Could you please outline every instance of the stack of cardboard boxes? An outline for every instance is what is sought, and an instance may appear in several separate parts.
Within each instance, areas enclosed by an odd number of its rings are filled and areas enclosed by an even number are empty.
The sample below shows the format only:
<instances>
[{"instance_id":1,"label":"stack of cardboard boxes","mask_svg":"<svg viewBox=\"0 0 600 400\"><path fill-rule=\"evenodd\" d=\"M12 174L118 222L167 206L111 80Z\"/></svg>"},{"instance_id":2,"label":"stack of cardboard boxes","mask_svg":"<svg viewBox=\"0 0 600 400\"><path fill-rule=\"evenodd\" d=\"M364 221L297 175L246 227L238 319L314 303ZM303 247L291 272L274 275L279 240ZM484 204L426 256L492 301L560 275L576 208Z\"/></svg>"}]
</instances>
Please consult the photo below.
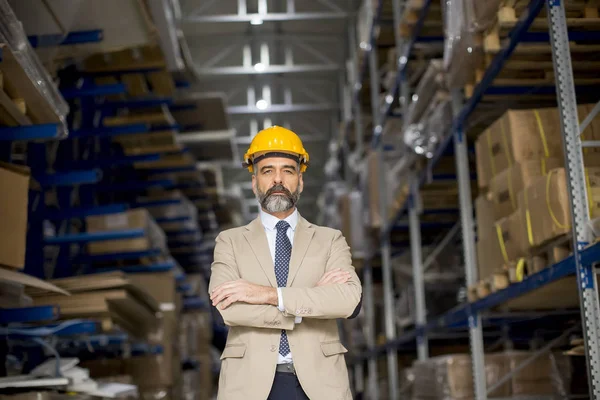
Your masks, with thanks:
<instances>
[{"instance_id":1,"label":"stack of cardboard boxes","mask_svg":"<svg viewBox=\"0 0 600 400\"><path fill-rule=\"evenodd\" d=\"M497 274L502 274L514 268L525 257L534 254L539 247L562 235L569 233L571 224L567 180L564 165L563 145L559 112L555 107L541 109L509 110L480 135L476 143L478 185L480 194L476 201L477 243L479 278L485 280ZM584 154L591 216L596 216L600 213L597 205L600 183L599 153L585 150ZM600 139L600 121L595 120L581 136L588 140ZM592 107L583 104L578 110L581 121L585 119ZM538 264L535 268L540 268L559 259L550 259ZM535 271L532 265L530 273Z\"/></svg>"},{"instance_id":2,"label":"stack of cardboard boxes","mask_svg":"<svg viewBox=\"0 0 600 400\"><path fill-rule=\"evenodd\" d=\"M200 294L200 298L206 306L182 311L179 321L179 352L183 360L191 361L195 368L185 369L182 374L182 400L210 400L213 392L212 356L211 351L213 335L213 326L212 315L208 306L209 302L207 285L202 274L189 274L186 280L190 284L192 292Z\"/></svg>"},{"instance_id":3,"label":"stack of cardboard boxes","mask_svg":"<svg viewBox=\"0 0 600 400\"><path fill-rule=\"evenodd\" d=\"M458 399L471 399L475 397L472 375L472 365L470 356L466 354L452 354L430 358L425 361L416 361L411 368L414 376L412 398L416 400L429 399L433 400ZM568 357L561 354L548 354L538 358L526 368L516 373L506 382L487 395L491 398L509 398L515 396L569 396L570 390L572 369ZM485 374L488 388L494 385L507 374L532 355L530 351L509 351L500 353L485 354Z\"/></svg>"}]
</instances>

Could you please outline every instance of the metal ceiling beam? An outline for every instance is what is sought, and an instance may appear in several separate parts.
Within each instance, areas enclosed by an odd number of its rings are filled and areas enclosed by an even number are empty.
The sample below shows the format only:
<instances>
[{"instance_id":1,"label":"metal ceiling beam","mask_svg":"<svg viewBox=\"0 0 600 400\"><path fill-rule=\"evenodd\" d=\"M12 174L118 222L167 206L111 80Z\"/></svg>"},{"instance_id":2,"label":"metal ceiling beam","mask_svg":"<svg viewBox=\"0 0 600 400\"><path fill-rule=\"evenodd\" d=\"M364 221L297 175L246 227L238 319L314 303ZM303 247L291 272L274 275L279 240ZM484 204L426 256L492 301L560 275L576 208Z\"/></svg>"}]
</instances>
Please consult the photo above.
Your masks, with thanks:
<instances>
[{"instance_id":1,"label":"metal ceiling beam","mask_svg":"<svg viewBox=\"0 0 600 400\"><path fill-rule=\"evenodd\" d=\"M247 32L235 33L220 33L203 32L199 33L193 32L185 32L185 37L199 37L203 39L210 39L211 43L217 42L218 43L222 42L230 44L233 42L248 43L259 40L274 42L312 42L334 44L338 45L342 41L346 39L342 33L338 34L333 34L329 32L325 33L301 33L257 32L252 32L251 37ZM205 45L200 41L190 42L188 46L193 50L196 46L201 48Z\"/></svg>"},{"instance_id":2,"label":"metal ceiling beam","mask_svg":"<svg viewBox=\"0 0 600 400\"><path fill-rule=\"evenodd\" d=\"M259 109L254 106L231 106L227 108L227 112L231 115L252 114L263 114L286 113L315 112L337 110L340 106L334 103L325 103L321 104L272 104L265 109Z\"/></svg>"},{"instance_id":3,"label":"metal ceiling beam","mask_svg":"<svg viewBox=\"0 0 600 400\"><path fill-rule=\"evenodd\" d=\"M314 142L329 141L329 138L327 136L307 135L302 135L302 137L301 138L303 142ZM236 145L249 145L251 142L253 138L249 136L240 136L242 137L237 137L233 139Z\"/></svg>"},{"instance_id":4,"label":"metal ceiling beam","mask_svg":"<svg viewBox=\"0 0 600 400\"><path fill-rule=\"evenodd\" d=\"M233 66L225 67L204 68L200 67L194 69L200 76L222 76L245 75L257 75L280 74L294 74L301 73L324 72L338 72L342 67L341 65L331 64L297 65L272 65L264 66L263 69L258 70L254 67Z\"/></svg>"},{"instance_id":5,"label":"metal ceiling beam","mask_svg":"<svg viewBox=\"0 0 600 400\"><path fill-rule=\"evenodd\" d=\"M234 138L236 133L235 129L231 129L227 130L203 131L195 132L191 132L181 133L177 135L176 139L178 143L185 144L191 144L208 143L220 141L228 141Z\"/></svg>"},{"instance_id":6,"label":"metal ceiling beam","mask_svg":"<svg viewBox=\"0 0 600 400\"><path fill-rule=\"evenodd\" d=\"M257 13L241 15L234 14L226 15L216 15L190 16L186 17L184 21L194 23L234 23L258 21L267 22L305 21L314 20L322 20L343 19L348 18L349 13L343 12L306 12L302 13L269 13L261 14Z\"/></svg>"}]
</instances>

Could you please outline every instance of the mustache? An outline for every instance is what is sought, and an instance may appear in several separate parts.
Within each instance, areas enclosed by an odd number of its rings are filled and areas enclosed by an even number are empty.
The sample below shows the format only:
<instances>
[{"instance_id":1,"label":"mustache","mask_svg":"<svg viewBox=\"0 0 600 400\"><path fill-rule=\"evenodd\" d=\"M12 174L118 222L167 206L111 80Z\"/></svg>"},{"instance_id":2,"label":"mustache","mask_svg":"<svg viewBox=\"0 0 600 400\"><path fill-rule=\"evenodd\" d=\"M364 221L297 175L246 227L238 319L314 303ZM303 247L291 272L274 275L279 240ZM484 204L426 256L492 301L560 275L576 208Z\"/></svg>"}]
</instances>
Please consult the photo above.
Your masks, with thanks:
<instances>
[{"instance_id":1,"label":"mustache","mask_svg":"<svg viewBox=\"0 0 600 400\"><path fill-rule=\"evenodd\" d=\"M292 198L292 193L285 187L281 184L277 184L272 187L265 193L266 197L270 196L271 195L276 192L281 192L285 194L288 198Z\"/></svg>"}]
</instances>

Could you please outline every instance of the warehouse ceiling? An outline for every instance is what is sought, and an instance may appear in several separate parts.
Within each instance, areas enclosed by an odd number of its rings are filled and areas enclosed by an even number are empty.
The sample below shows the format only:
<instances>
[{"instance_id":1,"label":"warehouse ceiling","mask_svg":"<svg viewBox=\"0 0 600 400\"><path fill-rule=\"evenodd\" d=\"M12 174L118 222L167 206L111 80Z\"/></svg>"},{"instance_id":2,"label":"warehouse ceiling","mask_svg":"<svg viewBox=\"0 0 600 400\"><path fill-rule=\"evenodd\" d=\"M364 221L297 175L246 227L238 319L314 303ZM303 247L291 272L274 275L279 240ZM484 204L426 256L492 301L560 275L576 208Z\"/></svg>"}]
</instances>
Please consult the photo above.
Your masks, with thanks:
<instances>
[{"instance_id":1,"label":"warehouse ceiling","mask_svg":"<svg viewBox=\"0 0 600 400\"><path fill-rule=\"evenodd\" d=\"M247 171L241 168L241 158L253 137L259 130L274 124L288 127L300 135L310 155L311 165L305 176L305 188L299 208L303 216L315 223L317 216L317 198L325 182L324 166L329 156L329 141L337 131L340 118L340 91L345 79L349 15L357 8L354 0L219 0L208 1L189 0L181 2L181 24L197 80L188 91L195 95L222 96L227 117L227 126L219 127L219 131L230 130L232 134L230 157L221 158L224 183L230 194L240 196L241 212L246 222L255 217L258 211ZM190 147L197 153L209 153L214 146L204 143ZM214 115L206 115L209 121Z\"/></svg>"}]
</instances>

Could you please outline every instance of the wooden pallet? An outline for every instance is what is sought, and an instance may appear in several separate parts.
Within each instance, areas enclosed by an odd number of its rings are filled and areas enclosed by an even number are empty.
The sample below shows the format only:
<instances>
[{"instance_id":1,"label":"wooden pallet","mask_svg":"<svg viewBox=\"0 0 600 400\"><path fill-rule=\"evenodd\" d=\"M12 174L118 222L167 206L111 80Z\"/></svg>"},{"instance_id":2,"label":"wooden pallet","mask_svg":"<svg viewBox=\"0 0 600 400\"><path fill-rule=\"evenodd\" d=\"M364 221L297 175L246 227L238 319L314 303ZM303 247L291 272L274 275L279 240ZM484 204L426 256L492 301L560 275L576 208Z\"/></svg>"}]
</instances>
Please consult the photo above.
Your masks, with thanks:
<instances>
[{"instance_id":1,"label":"wooden pallet","mask_svg":"<svg viewBox=\"0 0 600 400\"><path fill-rule=\"evenodd\" d=\"M572 245L571 234L562 235L549 241L542 245L530 250L530 254L522 259L520 262L515 262L510 265L506 266L511 282L519 282L526 277L542 270L551 265L558 263L572 254Z\"/></svg>"},{"instance_id":2,"label":"wooden pallet","mask_svg":"<svg viewBox=\"0 0 600 400\"><path fill-rule=\"evenodd\" d=\"M549 43L519 43L508 60L504 64L503 69L493 82L491 86L498 87L516 86L529 87L553 86L555 82L551 47ZM506 0L499 9L497 15L497 23L475 40L481 55L480 65L476 68L474 81L465 86L465 94L467 98L472 96L474 88L481 80L485 72L491 64L493 59L503 48L503 44L523 13L527 10L528 2L523 0ZM597 72L600 68L600 43L582 43L570 42L570 49L576 85L591 85L600 84ZM580 31L591 30L596 31L600 30L600 24L598 0L570 1L566 6L568 27ZM486 101L504 100L513 99L519 102L533 100L546 100L556 95L534 95L522 96L485 96ZM529 31L534 32L548 32L548 24L545 11L542 11L539 17L535 19Z\"/></svg>"},{"instance_id":3,"label":"wooden pallet","mask_svg":"<svg viewBox=\"0 0 600 400\"><path fill-rule=\"evenodd\" d=\"M422 0L409 0L406 5L401 19L400 28L400 35L405 38L412 36L414 28L419 20L420 14L426 2ZM444 36L444 31L442 13L440 3L432 2L429 7L429 9L421 30L420 36Z\"/></svg>"},{"instance_id":4,"label":"wooden pallet","mask_svg":"<svg viewBox=\"0 0 600 400\"><path fill-rule=\"evenodd\" d=\"M509 283L508 274L504 271L500 271L502 272L497 272L488 277L481 280L475 285L469 287L468 292L468 297L469 301L473 302L486 297L493 293L498 291L504 289L509 286L510 282Z\"/></svg>"},{"instance_id":5,"label":"wooden pallet","mask_svg":"<svg viewBox=\"0 0 600 400\"><path fill-rule=\"evenodd\" d=\"M564 3L566 13L567 25L572 28L576 28L579 30L596 30L600 27L599 8L599 4L597 0L573 0ZM506 37L511 30L515 27L519 19L527 10L529 2L524 0L507 0L500 8L497 15L497 24L495 28L501 37ZM533 32L537 31L548 32L548 23L546 11L543 9L533 22L530 29Z\"/></svg>"}]
</instances>

